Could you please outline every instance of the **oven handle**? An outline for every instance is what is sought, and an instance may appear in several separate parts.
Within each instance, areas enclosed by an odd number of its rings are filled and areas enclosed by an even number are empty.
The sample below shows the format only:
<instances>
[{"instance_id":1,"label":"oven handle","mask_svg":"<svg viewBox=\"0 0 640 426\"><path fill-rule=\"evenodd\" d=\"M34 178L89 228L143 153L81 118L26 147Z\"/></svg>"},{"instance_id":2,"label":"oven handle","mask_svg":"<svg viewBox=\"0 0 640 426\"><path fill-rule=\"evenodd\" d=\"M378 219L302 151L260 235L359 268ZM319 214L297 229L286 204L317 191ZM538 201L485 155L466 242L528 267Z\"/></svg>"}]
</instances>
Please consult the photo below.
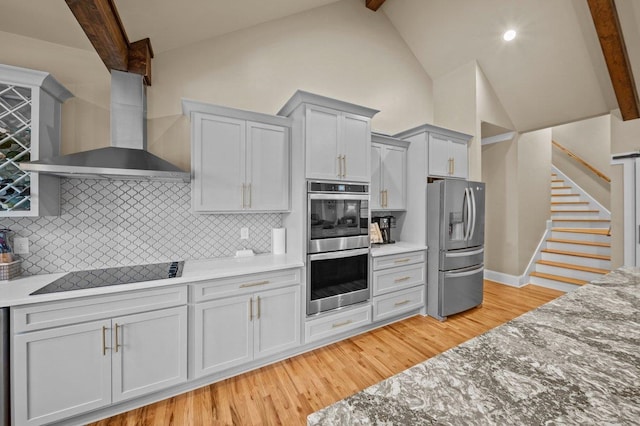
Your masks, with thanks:
<instances>
[{"instance_id":1,"label":"oven handle","mask_svg":"<svg viewBox=\"0 0 640 426\"><path fill-rule=\"evenodd\" d=\"M369 194L356 194L334 193L330 194L324 193L309 193L308 195L310 200L352 200L369 201Z\"/></svg>"},{"instance_id":2,"label":"oven handle","mask_svg":"<svg viewBox=\"0 0 640 426\"><path fill-rule=\"evenodd\" d=\"M310 261L321 260L326 260L344 258L357 256L370 253L368 248L363 248L361 249L345 250L333 252L308 255Z\"/></svg>"}]
</instances>

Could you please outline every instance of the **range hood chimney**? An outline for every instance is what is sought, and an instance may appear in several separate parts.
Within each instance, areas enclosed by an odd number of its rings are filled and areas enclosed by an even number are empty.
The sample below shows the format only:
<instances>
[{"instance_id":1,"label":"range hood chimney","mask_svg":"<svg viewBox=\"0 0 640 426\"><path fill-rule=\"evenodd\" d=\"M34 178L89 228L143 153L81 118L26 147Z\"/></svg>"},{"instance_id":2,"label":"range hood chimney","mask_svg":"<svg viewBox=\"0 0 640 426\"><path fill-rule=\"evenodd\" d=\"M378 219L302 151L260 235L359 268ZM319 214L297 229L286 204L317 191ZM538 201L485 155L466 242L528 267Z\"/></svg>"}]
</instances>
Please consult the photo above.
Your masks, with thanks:
<instances>
[{"instance_id":1,"label":"range hood chimney","mask_svg":"<svg viewBox=\"0 0 640 426\"><path fill-rule=\"evenodd\" d=\"M102 179L151 180L190 182L190 173L185 171L147 151L146 118L146 89L143 81L144 77L140 74L111 70L111 146L103 148L66 155L47 158L19 164L23 170L66 177Z\"/></svg>"}]
</instances>

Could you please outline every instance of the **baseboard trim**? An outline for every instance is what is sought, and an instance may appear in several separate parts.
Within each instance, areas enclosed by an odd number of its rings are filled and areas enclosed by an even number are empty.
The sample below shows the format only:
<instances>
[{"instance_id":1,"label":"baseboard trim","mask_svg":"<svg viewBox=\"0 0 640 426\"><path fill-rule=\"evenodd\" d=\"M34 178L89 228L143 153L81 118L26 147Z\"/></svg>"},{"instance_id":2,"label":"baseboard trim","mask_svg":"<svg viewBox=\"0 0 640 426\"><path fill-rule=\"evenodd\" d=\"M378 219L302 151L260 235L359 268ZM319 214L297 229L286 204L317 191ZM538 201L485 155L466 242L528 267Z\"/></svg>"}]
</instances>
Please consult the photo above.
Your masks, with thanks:
<instances>
[{"instance_id":1,"label":"baseboard trim","mask_svg":"<svg viewBox=\"0 0 640 426\"><path fill-rule=\"evenodd\" d=\"M522 287L525 283L522 282L524 277L522 276L517 276L485 269L484 272L484 278L491 281L498 282L498 283L514 287Z\"/></svg>"}]
</instances>

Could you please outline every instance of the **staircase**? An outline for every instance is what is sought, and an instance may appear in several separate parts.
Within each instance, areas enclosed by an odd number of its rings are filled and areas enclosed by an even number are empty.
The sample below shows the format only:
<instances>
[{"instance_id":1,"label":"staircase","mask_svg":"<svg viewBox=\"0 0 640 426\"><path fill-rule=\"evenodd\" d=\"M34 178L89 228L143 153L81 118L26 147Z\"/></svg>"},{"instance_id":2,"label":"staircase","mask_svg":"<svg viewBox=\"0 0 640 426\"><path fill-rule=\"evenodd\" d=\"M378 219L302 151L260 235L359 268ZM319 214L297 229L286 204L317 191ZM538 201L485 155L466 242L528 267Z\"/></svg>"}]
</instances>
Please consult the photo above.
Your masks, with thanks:
<instances>
[{"instance_id":1,"label":"staircase","mask_svg":"<svg viewBox=\"0 0 640 426\"><path fill-rule=\"evenodd\" d=\"M529 283L569 291L596 279L609 272L611 263L610 230L610 213L602 209L580 189L564 176L559 176L560 172L552 173L551 192L551 228L536 257L534 271L530 273Z\"/></svg>"}]
</instances>

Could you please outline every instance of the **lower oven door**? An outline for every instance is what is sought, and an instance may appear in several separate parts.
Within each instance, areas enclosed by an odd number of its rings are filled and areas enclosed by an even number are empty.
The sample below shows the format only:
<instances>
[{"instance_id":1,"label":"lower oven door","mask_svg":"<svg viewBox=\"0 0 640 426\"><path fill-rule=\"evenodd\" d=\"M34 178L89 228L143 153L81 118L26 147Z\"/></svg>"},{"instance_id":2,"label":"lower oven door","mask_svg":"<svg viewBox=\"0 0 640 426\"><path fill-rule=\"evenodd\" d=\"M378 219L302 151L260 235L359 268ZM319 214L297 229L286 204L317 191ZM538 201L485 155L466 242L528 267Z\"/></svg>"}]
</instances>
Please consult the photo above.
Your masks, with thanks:
<instances>
[{"instance_id":1,"label":"lower oven door","mask_svg":"<svg viewBox=\"0 0 640 426\"><path fill-rule=\"evenodd\" d=\"M307 280L307 316L368 300L370 296L370 289L368 281L368 269L369 249L361 249L348 250L308 255Z\"/></svg>"}]
</instances>

